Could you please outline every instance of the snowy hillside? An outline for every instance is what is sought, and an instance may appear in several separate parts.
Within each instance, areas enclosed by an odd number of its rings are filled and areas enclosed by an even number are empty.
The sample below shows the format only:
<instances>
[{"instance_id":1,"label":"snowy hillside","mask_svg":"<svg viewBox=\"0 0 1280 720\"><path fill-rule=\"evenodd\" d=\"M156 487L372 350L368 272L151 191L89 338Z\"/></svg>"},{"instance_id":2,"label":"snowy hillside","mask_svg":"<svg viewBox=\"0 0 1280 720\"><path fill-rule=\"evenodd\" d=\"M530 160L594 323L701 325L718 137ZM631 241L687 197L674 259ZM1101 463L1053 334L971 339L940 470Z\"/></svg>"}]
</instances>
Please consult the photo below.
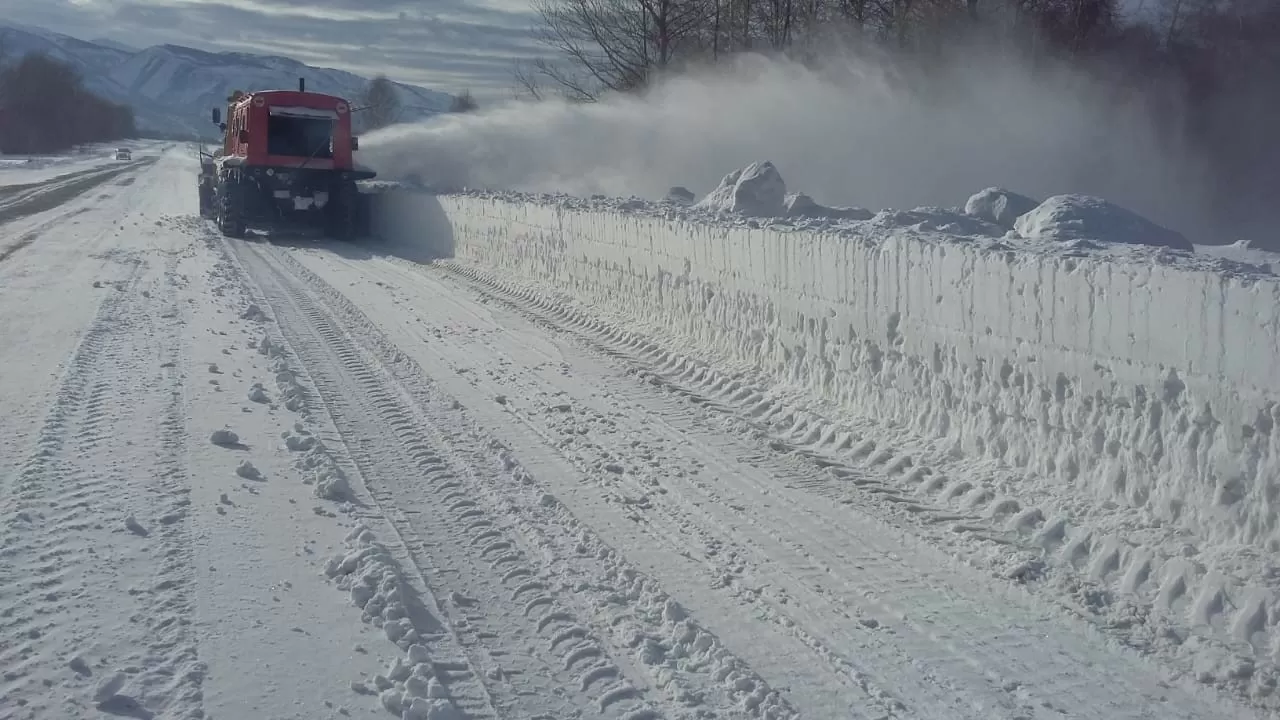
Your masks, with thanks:
<instances>
[{"instance_id":1,"label":"snowy hillside","mask_svg":"<svg viewBox=\"0 0 1280 720\"><path fill-rule=\"evenodd\" d=\"M133 52L117 44L98 44L43 30L0 26L0 44L10 56L40 51L72 65L80 72L89 88L111 100L134 107L140 129L175 136L216 136L216 130L208 121L209 109L222 106L226 98L234 89L253 90L296 87L299 76L307 79L308 89L358 99L369 79L343 71L312 67L288 58L237 53L214 53L173 45L156 46ZM449 108L451 95L397 82L404 108L403 120L416 119Z\"/></svg>"}]
</instances>

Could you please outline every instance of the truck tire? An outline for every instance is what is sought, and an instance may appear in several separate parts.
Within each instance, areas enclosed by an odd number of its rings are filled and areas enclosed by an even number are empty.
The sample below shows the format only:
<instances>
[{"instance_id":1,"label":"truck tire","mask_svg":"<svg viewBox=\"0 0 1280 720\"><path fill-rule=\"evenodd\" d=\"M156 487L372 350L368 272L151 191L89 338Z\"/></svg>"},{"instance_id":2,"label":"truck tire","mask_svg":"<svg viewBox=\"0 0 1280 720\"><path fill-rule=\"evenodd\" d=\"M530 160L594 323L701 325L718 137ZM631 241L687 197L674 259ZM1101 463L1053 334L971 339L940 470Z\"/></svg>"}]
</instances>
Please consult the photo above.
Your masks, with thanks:
<instances>
[{"instance_id":1,"label":"truck tire","mask_svg":"<svg viewBox=\"0 0 1280 720\"><path fill-rule=\"evenodd\" d=\"M373 202L374 196L362 193L357 190L354 195L355 201L355 235L362 238L369 237L373 234L372 221Z\"/></svg>"},{"instance_id":2,"label":"truck tire","mask_svg":"<svg viewBox=\"0 0 1280 720\"><path fill-rule=\"evenodd\" d=\"M206 218L212 218L214 214L213 211L212 188L209 182L205 179L201 178L198 188L199 208L199 216Z\"/></svg>"},{"instance_id":3,"label":"truck tire","mask_svg":"<svg viewBox=\"0 0 1280 720\"><path fill-rule=\"evenodd\" d=\"M356 238L357 220L357 189L354 183L341 183L331 194L329 203L325 208L325 234L329 237L342 241L348 241Z\"/></svg>"},{"instance_id":4,"label":"truck tire","mask_svg":"<svg viewBox=\"0 0 1280 720\"><path fill-rule=\"evenodd\" d=\"M246 229L242 215L243 203L242 191L236 178L228 177L221 180L217 197L217 220L219 229L223 235L235 238L241 238L245 236Z\"/></svg>"}]
</instances>

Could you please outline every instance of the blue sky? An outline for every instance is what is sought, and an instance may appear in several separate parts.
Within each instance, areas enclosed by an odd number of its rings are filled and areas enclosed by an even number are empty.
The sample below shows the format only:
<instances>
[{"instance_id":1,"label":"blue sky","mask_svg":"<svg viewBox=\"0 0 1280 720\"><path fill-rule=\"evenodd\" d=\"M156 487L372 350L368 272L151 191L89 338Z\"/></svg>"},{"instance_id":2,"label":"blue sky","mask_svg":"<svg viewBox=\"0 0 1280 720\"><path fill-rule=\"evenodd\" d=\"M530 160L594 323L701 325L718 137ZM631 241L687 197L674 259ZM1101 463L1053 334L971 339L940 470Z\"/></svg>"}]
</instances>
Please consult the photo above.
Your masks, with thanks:
<instances>
[{"instance_id":1,"label":"blue sky","mask_svg":"<svg viewBox=\"0 0 1280 720\"><path fill-rule=\"evenodd\" d=\"M2 0L4 20L45 28L87 40L105 38L139 48L162 43L186 45L208 50L225 50L285 55L313 65L338 68L368 75L384 72L392 78L452 93L468 88L479 97L507 96L513 86L512 69L515 60L540 55L529 31L535 20L528 0Z\"/></svg>"}]
</instances>

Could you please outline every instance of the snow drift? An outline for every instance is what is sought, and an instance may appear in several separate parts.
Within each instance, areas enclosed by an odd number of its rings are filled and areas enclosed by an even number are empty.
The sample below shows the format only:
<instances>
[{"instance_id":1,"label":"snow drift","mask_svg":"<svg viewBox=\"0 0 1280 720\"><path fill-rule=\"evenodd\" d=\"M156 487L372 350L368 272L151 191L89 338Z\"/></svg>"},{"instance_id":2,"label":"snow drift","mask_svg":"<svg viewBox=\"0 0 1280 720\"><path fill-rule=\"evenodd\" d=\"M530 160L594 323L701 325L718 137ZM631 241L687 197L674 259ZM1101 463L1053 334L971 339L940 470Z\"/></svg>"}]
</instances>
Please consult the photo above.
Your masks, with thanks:
<instances>
[{"instance_id":1,"label":"snow drift","mask_svg":"<svg viewBox=\"0 0 1280 720\"><path fill-rule=\"evenodd\" d=\"M456 258L559 292L725 367L746 367L843 415L890 423L951 448L953 453L1018 469L1078 508L1128 508L1141 524L1183 528L1206 540L1280 549L1280 462L1273 448L1280 440L1280 281L1271 275L1228 272L1163 246L1120 257L1070 244L1055 252L1052 238L1113 215L1164 244L1177 235L1107 204L1102 213L1065 212L1063 208L1098 208L1101 201L1051 197L1015 220L1032 238L960 212L935 209L881 213L869 220L808 228L739 215L710 219L684 203L639 204L474 192L436 197ZM782 189L767 176L768 203L775 204ZM962 236L938 229L970 226L985 232ZM772 176L759 164L721 187L750 175ZM734 196L722 192L712 197L733 205Z\"/></svg>"}]
</instances>

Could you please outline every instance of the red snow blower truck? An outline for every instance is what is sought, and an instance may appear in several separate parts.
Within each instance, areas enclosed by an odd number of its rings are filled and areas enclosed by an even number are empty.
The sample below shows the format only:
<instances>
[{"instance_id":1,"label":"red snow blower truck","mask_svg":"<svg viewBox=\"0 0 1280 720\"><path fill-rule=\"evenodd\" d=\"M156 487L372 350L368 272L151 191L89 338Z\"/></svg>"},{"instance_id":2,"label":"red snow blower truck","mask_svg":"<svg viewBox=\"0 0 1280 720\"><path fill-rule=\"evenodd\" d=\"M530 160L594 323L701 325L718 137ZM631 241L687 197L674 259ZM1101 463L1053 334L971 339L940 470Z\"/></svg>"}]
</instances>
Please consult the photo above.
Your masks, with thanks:
<instances>
[{"instance_id":1,"label":"red snow blower truck","mask_svg":"<svg viewBox=\"0 0 1280 720\"><path fill-rule=\"evenodd\" d=\"M370 234L370 198L361 192L356 182L373 178L376 174L353 163L353 151L358 150L358 138L352 134L352 107L341 97L306 91L304 79L300 79L298 89L233 93L228 99L225 122L218 107L212 110L212 120L224 134L221 150L200 153L199 199L200 215L215 220L223 235L243 238L249 226L265 230L315 229L332 238L346 240Z\"/></svg>"}]
</instances>

